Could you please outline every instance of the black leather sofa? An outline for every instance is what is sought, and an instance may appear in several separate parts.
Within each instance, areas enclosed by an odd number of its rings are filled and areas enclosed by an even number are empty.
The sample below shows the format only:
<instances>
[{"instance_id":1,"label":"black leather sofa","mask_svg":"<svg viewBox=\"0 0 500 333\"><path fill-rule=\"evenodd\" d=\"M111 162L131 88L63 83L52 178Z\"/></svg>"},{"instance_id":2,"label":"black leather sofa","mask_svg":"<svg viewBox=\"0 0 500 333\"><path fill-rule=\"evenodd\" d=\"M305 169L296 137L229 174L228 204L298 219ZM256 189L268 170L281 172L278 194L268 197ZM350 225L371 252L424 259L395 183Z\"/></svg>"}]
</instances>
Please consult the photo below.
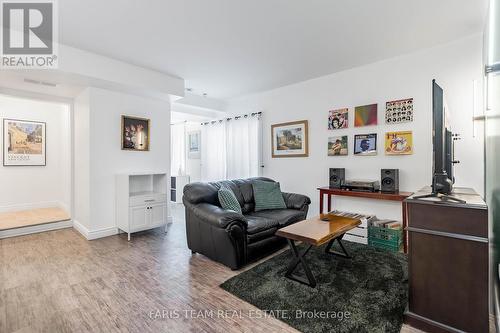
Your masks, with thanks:
<instances>
[{"instance_id":1,"label":"black leather sofa","mask_svg":"<svg viewBox=\"0 0 500 333\"><path fill-rule=\"evenodd\" d=\"M280 248L286 243L285 239L275 236L275 232L280 228L302 220L306 218L310 201L309 197L299 194L283 193L286 209L267 210L255 212L252 182L258 180L274 182L270 179L261 177L245 179L206 183L195 182L184 186L183 202L185 206L187 241L189 249L194 253L200 253L235 270L250 262L269 254ZM240 204L243 214L232 211L222 209L218 199L218 191L223 183L232 189Z\"/></svg>"}]
</instances>

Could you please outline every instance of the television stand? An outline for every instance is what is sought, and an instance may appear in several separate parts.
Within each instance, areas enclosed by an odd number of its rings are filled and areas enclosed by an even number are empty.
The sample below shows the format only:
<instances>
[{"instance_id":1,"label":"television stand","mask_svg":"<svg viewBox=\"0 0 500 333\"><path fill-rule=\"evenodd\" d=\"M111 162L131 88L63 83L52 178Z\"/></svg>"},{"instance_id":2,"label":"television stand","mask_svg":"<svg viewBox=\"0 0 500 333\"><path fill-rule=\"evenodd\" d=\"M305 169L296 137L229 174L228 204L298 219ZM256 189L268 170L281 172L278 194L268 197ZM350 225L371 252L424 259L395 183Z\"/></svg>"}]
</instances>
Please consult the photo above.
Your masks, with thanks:
<instances>
[{"instance_id":1,"label":"television stand","mask_svg":"<svg viewBox=\"0 0 500 333\"><path fill-rule=\"evenodd\" d=\"M414 196L413 199L418 199L433 198L437 198L444 202L449 201L453 201L459 203L465 204L467 202L466 201L453 196L439 193L430 193L424 195Z\"/></svg>"}]
</instances>

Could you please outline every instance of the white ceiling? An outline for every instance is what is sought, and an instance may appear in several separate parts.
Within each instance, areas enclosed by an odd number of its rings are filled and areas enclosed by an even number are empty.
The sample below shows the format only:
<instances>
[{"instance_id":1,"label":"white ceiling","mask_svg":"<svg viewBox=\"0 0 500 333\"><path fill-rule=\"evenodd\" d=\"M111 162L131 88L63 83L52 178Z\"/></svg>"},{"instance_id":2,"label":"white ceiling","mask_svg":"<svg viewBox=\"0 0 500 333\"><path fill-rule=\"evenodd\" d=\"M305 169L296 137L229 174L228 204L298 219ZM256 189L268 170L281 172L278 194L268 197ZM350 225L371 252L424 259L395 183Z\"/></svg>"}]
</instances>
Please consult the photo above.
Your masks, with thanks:
<instances>
[{"instance_id":1,"label":"white ceiling","mask_svg":"<svg viewBox=\"0 0 500 333\"><path fill-rule=\"evenodd\" d=\"M59 0L60 34L62 43L184 78L188 87L198 94L205 92L211 97L224 99L248 93L265 90L309 79L457 39L463 36L482 31L488 0L252 0L80 0Z\"/></svg>"}]
</instances>

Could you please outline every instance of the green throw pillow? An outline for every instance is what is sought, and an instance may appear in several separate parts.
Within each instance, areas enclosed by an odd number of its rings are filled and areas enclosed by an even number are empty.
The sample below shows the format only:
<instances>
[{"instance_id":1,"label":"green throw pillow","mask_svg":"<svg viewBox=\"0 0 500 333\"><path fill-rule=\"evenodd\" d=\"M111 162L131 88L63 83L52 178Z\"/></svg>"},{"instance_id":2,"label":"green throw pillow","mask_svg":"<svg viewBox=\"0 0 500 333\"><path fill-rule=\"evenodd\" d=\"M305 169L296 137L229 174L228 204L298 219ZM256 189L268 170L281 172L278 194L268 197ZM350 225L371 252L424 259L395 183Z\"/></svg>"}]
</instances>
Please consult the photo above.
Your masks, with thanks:
<instances>
[{"instance_id":1,"label":"green throw pillow","mask_svg":"<svg viewBox=\"0 0 500 333\"><path fill-rule=\"evenodd\" d=\"M222 208L226 210L231 210L236 211L236 212L241 214L242 212L241 207L236 197L231 189L225 186L223 186L219 189L218 193L218 197Z\"/></svg>"},{"instance_id":2,"label":"green throw pillow","mask_svg":"<svg viewBox=\"0 0 500 333\"><path fill-rule=\"evenodd\" d=\"M255 206L255 211L259 211L271 209L287 209L286 205L284 201L282 193L280 189L280 184L277 182L259 181L257 180L252 183L254 196Z\"/></svg>"}]
</instances>

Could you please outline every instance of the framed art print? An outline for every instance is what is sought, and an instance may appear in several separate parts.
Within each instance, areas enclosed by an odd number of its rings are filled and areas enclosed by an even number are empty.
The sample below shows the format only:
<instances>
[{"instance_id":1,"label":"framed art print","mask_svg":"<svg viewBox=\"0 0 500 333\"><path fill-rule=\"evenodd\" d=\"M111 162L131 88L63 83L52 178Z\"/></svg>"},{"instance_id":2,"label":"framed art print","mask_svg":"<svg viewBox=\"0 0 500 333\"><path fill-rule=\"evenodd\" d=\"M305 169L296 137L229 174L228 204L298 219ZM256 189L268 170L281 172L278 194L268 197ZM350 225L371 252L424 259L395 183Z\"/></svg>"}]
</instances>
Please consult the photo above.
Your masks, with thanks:
<instances>
[{"instance_id":1,"label":"framed art print","mask_svg":"<svg viewBox=\"0 0 500 333\"><path fill-rule=\"evenodd\" d=\"M200 159L201 151L201 131L194 131L188 133L188 158L191 159Z\"/></svg>"},{"instance_id":2,"label":"framed art print","mask_svg":"<svg viewBox=\"0 0 500 333\"><path fill-rule=\"evenodd\" d=\"M406 99L386 102L386 106L385 121L386 124L395 124L407 122L413 122L413 110L414 112L413 103L413 98Z\"/></svg>"},{"instance_id":3,"label":"framed art print","mask_svg":"<svg viewBox=\"0 0 500 333\"><path fill-rule=\"evenodd\" d=\"M150 120L148 119L122 115L121 128L121 150L142 151L149 151L150 141Z\"/></svg>"},{"instance_id":4,"label":"framed art print","mask_svg":"<svg viewBox=\"0 0 500 333\"><path fill-rule=\"evenodd\" d=\"M329 137L328 142L328 156L344 156L348 155L348 137L346 136L340 136L336 137Z\"/></svg>"},{"instance_id":5,"label":"framed art print","mask_svg":"<svg viewBox=\"0 0 500 333\"><path fill-rule=\"evenodd\" d=\"M21 120L3 119L3 166L46 166L46 123L42 122Z\"/></svg>"},{"instance_id":6,"label":"framed art print","mask_svg":"<svg viewBox=\"0 0 500 333\"><path fill-rule=\"evenodd\" d=\"M413 139L411 131L401 131L399 132L389 132L385 134L385 155L409 155L413 154Z\"/></svg>"},{"instance_id":7,"label":"framed art print","mask_svg":"<svg viewBox=\"0 0 500 333\"><path fill-rule=\"evenodd\" d=\"M302 121L297 121L285 123L275 124L271 126L272 148L272 158L291 157L308 157L308 120L300 120Z\"/></svg>"},{"instance_id":8,"label":"framed art print","mask_svg":"<svg viewBox=\"0 0 500 333\"><path fill-rule=\"evenodd\" d=\"M377 109L378 105L376 104L369 104L371 105L367 105L355 107L355 127L369 126L373 125L377 125Z\"/></svg>"},{"instance_id":9,"label":"framed art print","mask_svg":"<svg viewBox=\"0 0 500 333\"><path fill-rule=\"evenodd\" d=\"M354 136L354 155L365 156L370 156L377 155L377 133L371 134L362 134Z\"/></svg>"},{"instance_id":10,"label":"framed art print","mask_svg":"<svg viewBox=\"0 0 500 333\"><path fill-rule=\"evenodd\" d=\"M348 108L343 108L345 109L331 110L329 111L328 124L328 129L330 130L348 128Z\"/></svg>"}]
</instances>

